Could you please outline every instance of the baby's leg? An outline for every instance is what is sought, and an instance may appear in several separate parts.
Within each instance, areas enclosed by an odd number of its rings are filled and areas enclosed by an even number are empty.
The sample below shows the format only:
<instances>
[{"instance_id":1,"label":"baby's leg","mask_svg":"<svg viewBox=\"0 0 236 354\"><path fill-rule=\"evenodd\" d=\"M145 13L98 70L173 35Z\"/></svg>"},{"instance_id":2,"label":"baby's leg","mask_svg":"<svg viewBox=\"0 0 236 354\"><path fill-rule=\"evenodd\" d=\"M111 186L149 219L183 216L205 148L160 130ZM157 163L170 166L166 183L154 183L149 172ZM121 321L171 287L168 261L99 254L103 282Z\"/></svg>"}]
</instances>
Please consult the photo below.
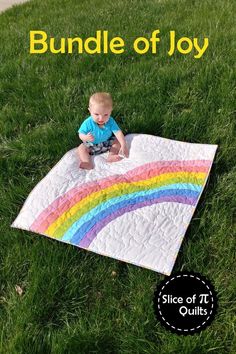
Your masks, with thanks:
<instances>
[{"instance_id":1,"label":"baby's leg","mask_svg":"<svg viewBox=\"0 0 236 354\"><path fill-rule=\"evenodd\" d=\"M118 161L122 159L123 158L118 155L118 154L121 146L117 139L114 139L114 141L111 147L107 160L109 162L114 162Z\"/></svg>"},{"instance_id":2,"label":"baby's leg","mask_svg":"<svg viewBox=\"0 0 236 354\"><path fill-rule=\"evenodd\" d=\"M80 168L89 170L94 168L93 167L93 166L90 155L89 154L89 150L82 142L78 148L78 153L80 160Z\"/></svg>"}]
</instances>

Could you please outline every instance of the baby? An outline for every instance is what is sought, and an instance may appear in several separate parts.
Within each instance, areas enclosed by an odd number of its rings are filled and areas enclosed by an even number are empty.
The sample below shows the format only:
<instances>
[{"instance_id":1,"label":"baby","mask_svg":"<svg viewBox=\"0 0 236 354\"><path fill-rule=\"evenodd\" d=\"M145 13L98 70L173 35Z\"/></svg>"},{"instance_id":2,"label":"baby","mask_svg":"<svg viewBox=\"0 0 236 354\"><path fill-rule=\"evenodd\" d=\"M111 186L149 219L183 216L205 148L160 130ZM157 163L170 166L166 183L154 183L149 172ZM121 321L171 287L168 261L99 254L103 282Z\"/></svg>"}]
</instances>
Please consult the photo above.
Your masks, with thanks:
<instances>
[{"instance_id":1,"label":"baby","mask_svg":"<svg viewBox=\"0 0 236 354\"><path fill-rule=\"evenodd\" d=\"M80 168L85 169L92 169L93 167L90 155L97 155L107 151L109 151L107 162L115 162L121 160L122 158L119 153L126 157L129 155L128 148L123 134L121 130L114 119L111 115L113 104L110 93L100 92L91 95L89 102L89 108L90 116L83 122L78 130L79 136L83 143L79 145L78 150L80 161Z\"/></svg>"}]
</instances>

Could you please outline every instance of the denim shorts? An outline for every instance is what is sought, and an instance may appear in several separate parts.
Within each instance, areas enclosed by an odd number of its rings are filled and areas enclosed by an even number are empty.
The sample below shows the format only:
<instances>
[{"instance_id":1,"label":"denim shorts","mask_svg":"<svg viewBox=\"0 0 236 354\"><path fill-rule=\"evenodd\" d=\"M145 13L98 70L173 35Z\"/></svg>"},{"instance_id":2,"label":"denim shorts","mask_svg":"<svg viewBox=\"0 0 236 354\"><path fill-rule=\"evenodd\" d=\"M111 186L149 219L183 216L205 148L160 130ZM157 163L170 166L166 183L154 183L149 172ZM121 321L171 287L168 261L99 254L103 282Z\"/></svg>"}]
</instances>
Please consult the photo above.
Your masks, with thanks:
<instances>
[{"instance_id":1,"label":"denim shorts","mask_svg":"<svg viewBox=\"0 0 236 354\"><path fill-rule=\"evenodd\" d=\"M113 134L108 140L98 144L94 144L91 142L85 142L83 143L88 149L89 147L89 154L92 155L98 155L105 152L109 151L114 141L115 137Z\"/></svg>"}]
</instances>

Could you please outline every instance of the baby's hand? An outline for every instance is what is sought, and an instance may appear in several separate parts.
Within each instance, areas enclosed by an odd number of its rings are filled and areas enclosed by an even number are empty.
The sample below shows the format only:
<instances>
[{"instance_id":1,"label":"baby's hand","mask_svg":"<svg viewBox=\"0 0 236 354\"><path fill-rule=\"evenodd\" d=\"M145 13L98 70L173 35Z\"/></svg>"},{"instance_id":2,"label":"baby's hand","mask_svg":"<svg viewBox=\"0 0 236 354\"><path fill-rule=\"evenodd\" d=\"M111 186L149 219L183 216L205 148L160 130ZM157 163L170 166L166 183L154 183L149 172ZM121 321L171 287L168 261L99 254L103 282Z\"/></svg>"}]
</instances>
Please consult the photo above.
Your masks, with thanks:
<instances>
[{"instance_id":1,"label":"baby's hand","mask_svg":"<svg viewBox=\"0 0 236 354\"><path fill-rule=\"evenodd\" d=\"M94 137L90 132L86 135L85 136L86 141L92 141L90 142L94 141Z\"/></svg>"},{"instance_id":2,"label":"baby's hand","mask_svg":"<svg viewBox=\"0 0 236 354\"><path fill-rule=\"evenodd\" d=\"M129 151L127 145L126 144L123 146L121 146L120 153L127 158L129 157Z\"/></svg>"}]
</instances>

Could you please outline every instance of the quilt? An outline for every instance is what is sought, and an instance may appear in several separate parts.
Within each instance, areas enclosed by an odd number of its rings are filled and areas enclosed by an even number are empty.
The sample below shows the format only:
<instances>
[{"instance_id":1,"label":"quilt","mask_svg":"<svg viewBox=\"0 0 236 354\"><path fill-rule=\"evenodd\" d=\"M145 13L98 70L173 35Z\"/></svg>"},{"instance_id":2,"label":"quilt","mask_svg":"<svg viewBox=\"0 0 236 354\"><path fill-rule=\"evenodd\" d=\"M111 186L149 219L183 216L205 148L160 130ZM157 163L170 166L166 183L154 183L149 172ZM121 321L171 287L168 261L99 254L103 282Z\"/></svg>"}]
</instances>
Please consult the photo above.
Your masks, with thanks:
<instances>
[{"instance_id":1,"label":"quilt","mask_svg":"<svg viewBox=\"0 0 236 354\"><path fill-rule=\"evenodd\" d=\"M218 145L188 143L145 134L128 134L125 138L130 151L129 157L114 163L108 163L106 160L108 153L93 156L94 169L90 170L80 169L77 148L68 151L61 159L35 187L28 196L19 214L11 226L36 233L106 256L110 257L167 275L171 274L179 250L187 229L207 181Z\"/></svg>"}]
</instances>

